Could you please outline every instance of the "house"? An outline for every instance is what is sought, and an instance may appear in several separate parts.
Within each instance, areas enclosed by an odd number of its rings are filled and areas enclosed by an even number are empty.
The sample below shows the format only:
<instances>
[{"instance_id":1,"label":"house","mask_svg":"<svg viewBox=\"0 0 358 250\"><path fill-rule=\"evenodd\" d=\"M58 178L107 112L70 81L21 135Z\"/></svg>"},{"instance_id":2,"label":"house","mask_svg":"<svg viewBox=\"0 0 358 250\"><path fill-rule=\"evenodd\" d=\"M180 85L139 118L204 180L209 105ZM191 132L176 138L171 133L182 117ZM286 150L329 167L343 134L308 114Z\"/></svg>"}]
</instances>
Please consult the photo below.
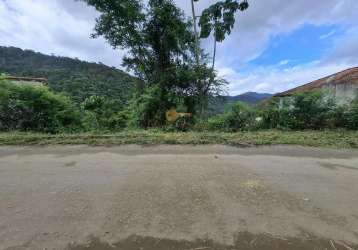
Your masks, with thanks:
<instances>
[{"instance_id":1,"label":"house","mask_svg":"<svg viewBox=\"0 0 358 250\"><path fill-rule=\"evenodd\" d=\"M301 93L316 90L328 90L330 94L331 94L336 98L339 103L345 103L349 102L358 96L358 67L354 67L332 75L323 78L303 85L286 91L281 93L276 94L275 97L283 97L290 96L297 93Z\"/></svg>"},{"instance_id":2,"label":"house","mask_svg":"<svg viewBox=\"0 0 358 250\"><path fill-rule=\"evenodd\" d=\"M24 77L9 76L4 76L3 79L8 80L14 83L21 84L28 84L40 86L41 85L47 85L47 79L43 78Z\"/></svg>"}]
</instances>

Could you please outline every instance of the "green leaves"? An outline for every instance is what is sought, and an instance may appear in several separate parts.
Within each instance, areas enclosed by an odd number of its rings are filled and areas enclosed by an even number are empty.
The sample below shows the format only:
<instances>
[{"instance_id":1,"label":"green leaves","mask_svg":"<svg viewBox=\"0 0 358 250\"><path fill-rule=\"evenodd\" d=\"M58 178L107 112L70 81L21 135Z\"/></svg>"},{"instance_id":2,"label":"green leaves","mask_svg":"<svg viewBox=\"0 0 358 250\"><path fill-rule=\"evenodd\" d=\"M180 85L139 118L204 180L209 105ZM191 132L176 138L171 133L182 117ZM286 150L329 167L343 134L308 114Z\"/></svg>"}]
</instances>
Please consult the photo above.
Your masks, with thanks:
<instances>
[{"instance_id":1,"label":"green leaves","mask_svg":"<svg viewBox=\"0 0 358 250\"><path fill-rule=\"evenodd\" d=\"M137 0L122 0L118 1L108 0L81 0L94 7L101 13L100 17L96 19L95 33L91 36L94 37L103 36L109 42L112 47L117 48L117 47L124 48L136 43L140 42L140 36L141 38L140 30L145 19L142 2Z\"/></svg>"},{"instance_id":2,"label":"green leaves","mask_svg":"<svg viewBox=\"0 0 358 250\"><path fill-rule=\"evenodd\" d=\"M226 35L229 35L235 23L235 14L238 10L242 11L246 10L249 6L248 2L245 0L241 2L234 0L227 0L223 1L220 1L212 5L203 11L199 21L199 25L201 28L200 38L207 38L213 31L216 41L221 42L225 39Z\"/></svg>"},{"instance_id":3,"label":"green leaves","mask_svg":"<svg viewBox=\"0 0 358 250\"><path fill-rule=\"evenodd\" d=\"M123 66L125 66L144 82L146 86L135 102L138 107L135 115L138 124L144 128L163 124L163 116L169 104L176 106L185 105L186 109L194 113L198 103L203 103L207 97L219 89L223 81L216 81L214 72L208 68L206 64L199 65L195 63L198 50L195 41L195 36L192 30L192 22L186 18L183 11L176 6L172 0L149 0L146 6L141 5L141 0L82 0L96 8L101 14L96 23L94 37L102 36L115 48L126 48L127 54L123 60ZM239 8L235 2L227 1L224 6L228 8ZM230 20L230 16L225 15L226 23L233 25L234 20ZM222 28L218 27L219 36L223 37L226 31ZM221 10L216 10L214 15L221 15ZM208 13L208 21L210 21L210 13Z\"/></svg>"},{"instance_id":4,"label":"green leaves","mask_svg":"<svg viewBox=\"0 0 358 250\"><path fill-rule=\"evenodd\" d=\"M49 132L57 132L62 129L78 127L80 122L78 111L72 103L69 98L64 96L55 94L49 91L47 87L39 86L33 86L29 84L21 84L5 81L0 81L0 130L3 131L15 130Z\"/></svg>"}]
</instances>

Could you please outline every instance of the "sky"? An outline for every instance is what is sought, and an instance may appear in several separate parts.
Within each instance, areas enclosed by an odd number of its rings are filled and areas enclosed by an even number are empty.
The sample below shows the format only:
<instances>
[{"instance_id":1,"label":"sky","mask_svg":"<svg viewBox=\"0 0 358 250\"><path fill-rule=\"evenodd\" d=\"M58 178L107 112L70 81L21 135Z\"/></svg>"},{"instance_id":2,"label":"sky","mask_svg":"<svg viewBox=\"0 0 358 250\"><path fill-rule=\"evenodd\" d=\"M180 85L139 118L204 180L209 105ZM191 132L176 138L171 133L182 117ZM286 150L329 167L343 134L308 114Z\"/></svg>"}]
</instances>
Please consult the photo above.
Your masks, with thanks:
<instances>
[{"instance_id":1,"label":"sky","mask_svg":"<svg viewBox=\"0 0 358 250\"><path fill-rule=\"evenodd\" d=\"M249 0L250 8L244 12L237 13L235 26L231 35L223 42L218 44L216 68L220 76L224 77L229 82L228 91L232 96L249 91L272 93L277 93L348 68L358 66L358 0L352 0ZM44 53L70 57L93 62L101 62L110 66L121 67L121 59L126 52L119 50L114 51L103 38L93 39L89 38L95 24L95 19L99 14L92 8L80 1L70 0L0 0L0 46L13 46ZM189 17L191 13L190 0L173 0ZM197 13L216 1L212 0L201 0L195 4ZM211 38L200 42L208 53L212 52L213 42Z\"/></svg>"}]
</instances>

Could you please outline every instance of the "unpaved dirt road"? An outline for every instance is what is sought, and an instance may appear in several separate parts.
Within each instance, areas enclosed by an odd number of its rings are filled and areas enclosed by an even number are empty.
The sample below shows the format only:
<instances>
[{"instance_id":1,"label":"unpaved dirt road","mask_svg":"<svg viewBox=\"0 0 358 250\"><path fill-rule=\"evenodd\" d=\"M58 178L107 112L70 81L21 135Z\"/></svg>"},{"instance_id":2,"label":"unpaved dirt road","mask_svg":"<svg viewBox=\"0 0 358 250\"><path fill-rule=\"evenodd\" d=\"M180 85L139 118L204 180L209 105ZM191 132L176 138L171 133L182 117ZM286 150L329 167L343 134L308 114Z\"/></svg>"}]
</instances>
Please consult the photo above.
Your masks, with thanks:
<instances>
[{"instance_id":1,"label":"unpaved dirt road","mask_svg":"<svg viewBox=\"0 0 358 250\"><path fill-rule=\"evenodd\" d=\"M174 249L219 250L230 249L356 249L358 244L358 151L345 151L285 146L250 148L236 148L224 146L167 146L145 147L137 146L105 147L70 146L53 146L49 147L0 147L0 249L14 250L19 249L66 249L71 250L98 249Z\"/></svg>"}]
</instances>

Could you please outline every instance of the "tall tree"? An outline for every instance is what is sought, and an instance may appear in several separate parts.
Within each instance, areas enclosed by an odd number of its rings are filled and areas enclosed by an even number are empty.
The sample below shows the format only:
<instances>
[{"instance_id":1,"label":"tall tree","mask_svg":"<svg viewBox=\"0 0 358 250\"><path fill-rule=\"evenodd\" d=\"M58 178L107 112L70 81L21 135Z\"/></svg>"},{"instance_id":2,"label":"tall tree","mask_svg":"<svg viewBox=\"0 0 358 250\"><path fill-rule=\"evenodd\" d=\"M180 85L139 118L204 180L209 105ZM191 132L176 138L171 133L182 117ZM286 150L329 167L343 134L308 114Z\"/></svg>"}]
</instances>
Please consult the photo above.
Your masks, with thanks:
<instances>
[{"instance_id":1,"label":"tall tree","mask_svg":"<svg viewBox=\"0 0 358 250\"><path fill-rule=\"evenodd\" d=\"M199 68L200 62L200 52L199 35L197 29L197 19L194 2L196 2L199 0L189 0L191 1L191 5L192 13L193 23L195 39L195 51L196 63Z\"/></svg>"},{"instance_id":2,"label":"tall tree","mask_svg":"<svg viewBox=\"0 0 358 250\"><path fill-rule=\"evenodd\" d=\"M235 14L238 10L242 11L246 10L249 6L247 0L240 1L238 0L227 0L223 1L220 1L210 6L203 11L200 17L199 26L201 27L200 36L201 38L205 38L209 37L211 33L213 33L214 39L214 48L212 64L212 69L214 70L215 63L216 51L217 42L222 42L226 36L230 34L234 26L235 22Z\"/></svg>"},{"instance_id":3,"label":"tall tree","mask_svg":"<svg viewBox=\"0 0 358 250\"><path fill-rule=\"evenodd\" d=\"M197 84L198 86L199 97L201 105L201 113L203 113L203 109L208 105L208 97L205 86L210 86L216 81L215 76L215 66L216 54L217 42L221 42L225 39L226 35L229 35L235 23L235 14L238 10L242 11L246 10L249 6L247 0L227 0L223 1L219 1L205 9L203 11L200 17L199 24L201 28L200 33L200 38L205 38L209 37L212 32L214 36L214 46L212 59L211 72L212 72L211 77L208 82L202 81L199 80ZM200 47L200 43L198 37L199 36L196 25L197 23L197 17L195 11L194 2L198 2L200 0L190 0L191 1L193 24L194 22L194 31L196 39L195 42L197 48L195 52L197 60L197 64L199 68L200 63L199 58L201 52Z\"/></svg>"},{"instance_id":4,"label":"tall tree","mask_svg":"<svg viewBox=\"0 0 358 250\"><path fill-rule=\"evenodd\" d=\"M147 104L155 109L164 109L183 101L188 112L195 112L195 108L202 99L197 97L202 95L204 88L207 95L218 90L221 82L214 86L217 82L209 82L204 79L212 78L212 72L208 71L206 65L196 66L196 50L195 35L192 30L192 22L187 20L183 12L170 0L149 0L145 6L140 0L123 0L119 1L107 0L82 0L97 9L101 14L97 20L93 37L103 36L114 48L126 49L128 54L123 60L123 64L145 82L147 86L155 89L156 104ZM156 110L143 117L154 117L156 113L164 112ZM152 97L145 100L155 102ZM146 92L153 94L153 90ZM145 126L153 123L149 121Z\"/></svg>"}]
</instances>

